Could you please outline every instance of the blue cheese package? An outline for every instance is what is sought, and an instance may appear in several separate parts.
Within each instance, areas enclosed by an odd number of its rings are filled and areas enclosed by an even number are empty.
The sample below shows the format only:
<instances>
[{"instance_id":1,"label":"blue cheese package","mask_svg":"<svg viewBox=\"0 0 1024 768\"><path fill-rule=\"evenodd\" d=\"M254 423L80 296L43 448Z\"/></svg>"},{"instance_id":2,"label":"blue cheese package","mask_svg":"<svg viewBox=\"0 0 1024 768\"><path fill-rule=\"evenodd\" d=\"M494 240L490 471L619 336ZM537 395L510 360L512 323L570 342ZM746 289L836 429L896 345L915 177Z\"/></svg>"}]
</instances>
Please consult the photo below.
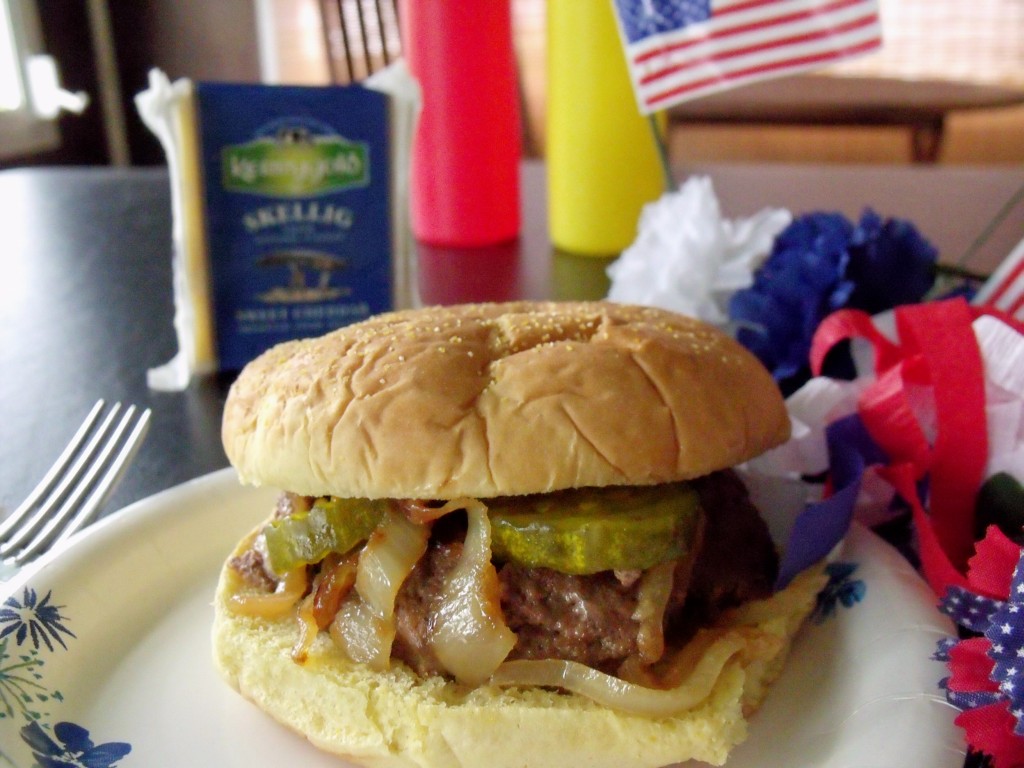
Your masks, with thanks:
<instances>
[{"instance_id":1,"label":"blue cheese package","mask_svg":"<svg viewBox=\"0 0 1024 768\"><path fill-rule=\"evenodd\" d=\"M217 356L221 370L236 370L274 344L299 337L314 336L393 308L389 95L358 86L316 87L197 83L196 95Z\"/></svg>"}]
</instances>

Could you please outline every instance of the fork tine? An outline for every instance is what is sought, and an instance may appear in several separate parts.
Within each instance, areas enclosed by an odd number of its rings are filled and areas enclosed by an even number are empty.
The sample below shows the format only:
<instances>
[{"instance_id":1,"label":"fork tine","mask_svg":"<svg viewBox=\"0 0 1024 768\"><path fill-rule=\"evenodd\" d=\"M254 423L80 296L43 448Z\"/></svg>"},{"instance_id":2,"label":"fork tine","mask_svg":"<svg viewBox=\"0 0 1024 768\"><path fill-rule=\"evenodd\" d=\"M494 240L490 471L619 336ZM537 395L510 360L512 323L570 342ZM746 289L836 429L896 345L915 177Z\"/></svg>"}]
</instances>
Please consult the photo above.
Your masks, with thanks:
<instances>
[{"instance_id":1,"label":"fork tine","mask_svg":"<svg viewBox=\"0 0 1024 768\"><path fill-rule=\"evenodd\" d=\"M70 459L70 464L63 464L61 473L34 506L34 514L17 528L0 547L0 557L7 557L27 539L38 531L40 527L49 523L51 527L59 523L59 519L54 522L54 511L60 509L69 492L82 486L82 473L93 465L93 457L106 443L106 435L121 406L120 403L115 403L103 418L100 425L85 435L84 444L79 444Z\"/></svg>"},{"instance_id":2,"label":"fork tine","mask_svg":"<svg viewBox=\"0 0 1024 768\"><path fill-rule=\"evenodd\" d=\"M115 428L111 426L121 406L116 404L70 473L66 481L33 519L33 525L28 526L4 546L0 547L0 557L5 557L34 531L37 521L45 521L45 525L36 533L34 538L15 555L15 562L24 562L66 537L60 531L68 517L79 510L73 521L76 530L83 525L102 500L98 497L83 505L82 500L91 489L96 488L95 494L104 490L96 481L100 472L106 472L101 484L108 487L106 491L112 490L114 480L122 468L119 463L109 464L110 458L134 417L135 407L131 405ZM149 414L147 410L142 423L143 433L148 425ZM132 449L132 444L128 443L124 447Z\"/></svg>"},{"instance_id":3,"label":"fork tine","mask_svg":"<svg viewBox=\"0 0 1024 768\"><path fill-rule=\"evenodd\" d=\"M138 452L150 425L151 411L147 409L141 413L127 437L120 450L106 469L89 498L81 507L72 520L56 539L54 544L60 543L75 533L92 518L95 513L104 505ZM135 406L131 406L125 416L125 422L134 415Z\"/></svg>"},{"instance_id":4,"label":"fork tine","mask_svg":"<svg viewBox=\"0 0 1024 768\"><path fill-rule=\"evenodd\" d=\"M86 437L78 432L55 466L47 476L54 475L42 493L30 495L30 500L39 505L34 515L0 546L0 559L12 558L16 564L21 564L57 542L66 539L85 524L108 497L137 451L148 429L151 414L148 408L137 418L135 406L130 406L115 426L114 421L122 407L118 402L106 416L99 427L91 432L86 445L81 446ZM96 419L87 418L86 423L92 425ZM31 507L24 503L19 511L24 507L26 513ZM23 548L21 543L34 536ZM130 426L127 439L122 441ZM70 524L63 526L70 516Z\"/></svg>"},{"instance_id":5,"label":"fork tine","mask_svg":"<svg viewBox=\"0 0 1024 768\"><path fill-rule=\"evenodd\" d=\"M19 525L23 519L36 507L41 498L52 491L54 486L67 476L69 465L79 452L86 439L91 432L105 405L105 401L101 399L93 407L67 445L37 486L33 489L23 503L10 514L0 525L0 542Z\"/></svg>"}]
</instances>

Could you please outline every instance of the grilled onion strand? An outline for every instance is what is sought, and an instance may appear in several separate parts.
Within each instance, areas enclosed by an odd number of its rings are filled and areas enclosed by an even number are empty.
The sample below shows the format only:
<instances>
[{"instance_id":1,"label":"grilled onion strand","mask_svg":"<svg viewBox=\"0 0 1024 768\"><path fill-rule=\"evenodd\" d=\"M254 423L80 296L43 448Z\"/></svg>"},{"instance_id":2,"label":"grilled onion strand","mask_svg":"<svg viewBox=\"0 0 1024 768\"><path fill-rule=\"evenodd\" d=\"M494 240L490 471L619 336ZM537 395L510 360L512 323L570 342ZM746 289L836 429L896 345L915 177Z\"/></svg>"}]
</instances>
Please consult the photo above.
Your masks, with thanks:
<instances>
[{"instance_id":1,"label":"grilled onion strand","mask_svg":"<svg viewBox=\"0 0 1024 768\"><path fill-rule=\"evenodd\" d=\"M730 633L715 642L679 686L666 690L649 688L622 680L577 662L562 660L516 660L503 663L490 678L491 683L501 686L542 686L555 687L587 697L600 704L622 711L653 717L666 717L697 707L709 696L727 663L744 648L744 640L737 634Z\"/></svg>"},{"instance_id":2,"label":"grilled onion strand","mask_svg":"<svg viewBox=\"0 0 1024 768\"><path fill-rule=\"evenodd\" d=\"M507 626L500 604L500 586L495 568L491 561L490 526L486 506L478 500L464 500L469 522L464 545L459 561L443 585L441 605L434 618L431 648L438 660L459 682L473 686L483 684L498 667L515 645L516 636Z\"/></svg>"}]
</instances>

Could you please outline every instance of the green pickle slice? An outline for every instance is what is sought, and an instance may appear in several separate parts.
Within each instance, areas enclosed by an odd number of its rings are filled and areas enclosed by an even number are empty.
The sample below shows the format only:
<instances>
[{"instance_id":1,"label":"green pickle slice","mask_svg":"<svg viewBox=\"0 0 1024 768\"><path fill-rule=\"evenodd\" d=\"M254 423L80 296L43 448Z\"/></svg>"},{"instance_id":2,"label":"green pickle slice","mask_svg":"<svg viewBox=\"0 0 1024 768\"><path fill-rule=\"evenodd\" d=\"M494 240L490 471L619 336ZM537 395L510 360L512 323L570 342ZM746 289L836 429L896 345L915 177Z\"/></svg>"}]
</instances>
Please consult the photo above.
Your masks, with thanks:
<instances>
[{"instance_id":1,"label":"green pickle slice","mask_svg":"<svg viewBox=\"0 0 1024 768\"><path fill-rule=\"evenodd\" d=\"M489 500L488 507L492 530L492 552L498 560L510 561L528 567L544 567L575 575L590 574L605 570L645 569L666 561L683 558L691 549L700 524L701 514L698 494L684 482L646 487L584 489L537 496Z\"/></svg>"},{"instance_id":2,"label":"green pickle slice","mask_svg":"<svg viewBox=\"0 0 1024 768\"><path fill-rule=\"evenodd\" d=\"M273 521L263 530L270 566L276 574L284 574L301 566L316 563L332 552L343 554L370 536L383 517L388 507L388 500L347 499L330 497L317 499L308 512L299 512Z\"/></svg>"}]
</instances>

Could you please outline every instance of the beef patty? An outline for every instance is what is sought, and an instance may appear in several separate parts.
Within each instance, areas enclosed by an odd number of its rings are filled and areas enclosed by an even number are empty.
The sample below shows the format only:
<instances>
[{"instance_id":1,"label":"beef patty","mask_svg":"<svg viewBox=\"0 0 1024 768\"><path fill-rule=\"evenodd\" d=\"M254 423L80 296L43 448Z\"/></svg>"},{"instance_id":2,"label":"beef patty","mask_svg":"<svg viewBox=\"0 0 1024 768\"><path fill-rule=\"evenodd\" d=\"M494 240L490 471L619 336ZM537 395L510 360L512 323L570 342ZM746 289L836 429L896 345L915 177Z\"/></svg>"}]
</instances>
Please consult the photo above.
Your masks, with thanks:
<instances>
[{"instance_id":1,"label":"beef patty","mask_svg":"<svg viewBox=\"0 0 1024 768\"><path fill-rule=\"evenodd\" d=\"M511 564L498 564L502 608L507 625L518 637L509 659L567 659L609 672L637 653L640 624L635 616L640 582L634 575L606 571L590 575L570 575L544 568L526 568ZM722 471L693 481L706 514L703 540L695 561L678 564L665 615L666 640L678 644L729 607L771 594L778 567L777 555L766 526L749 500L745 487L733 471ZM442 669L430 650L429 641L445 578L458 561L462 539L444 527L432 536L427 551L399 591L395 609L397 631L392 653L422 675L441 674Z\"/></svg>"}]
</instances>

